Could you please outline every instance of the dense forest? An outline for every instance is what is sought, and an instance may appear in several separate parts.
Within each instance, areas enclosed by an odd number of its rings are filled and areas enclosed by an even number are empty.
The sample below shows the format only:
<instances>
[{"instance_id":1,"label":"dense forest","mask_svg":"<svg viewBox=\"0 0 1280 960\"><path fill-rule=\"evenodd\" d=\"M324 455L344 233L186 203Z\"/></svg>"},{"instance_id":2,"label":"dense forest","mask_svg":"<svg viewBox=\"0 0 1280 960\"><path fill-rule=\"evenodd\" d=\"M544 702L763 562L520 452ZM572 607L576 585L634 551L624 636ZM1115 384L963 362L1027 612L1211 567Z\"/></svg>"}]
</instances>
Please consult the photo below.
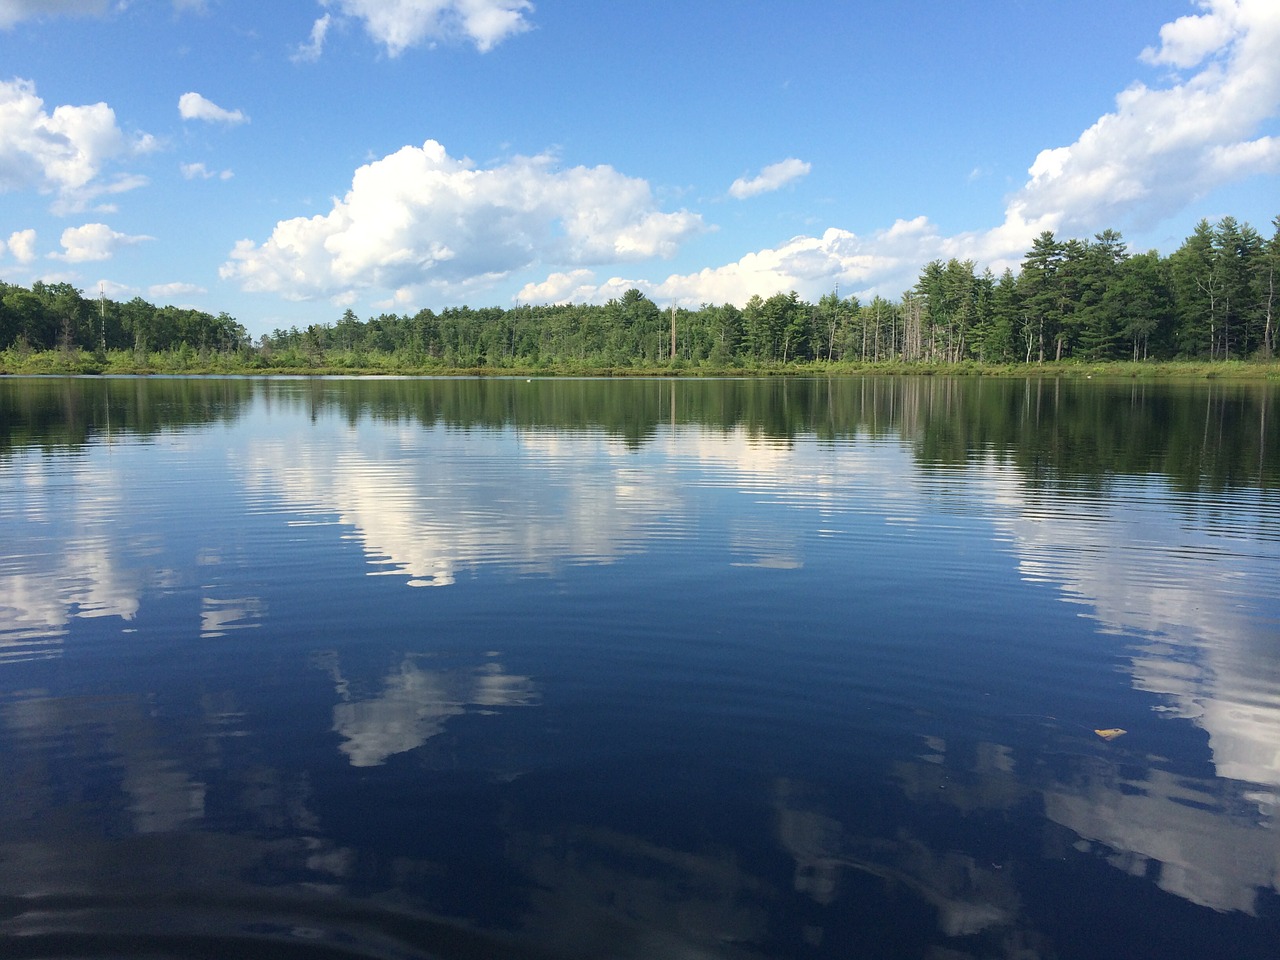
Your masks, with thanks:
<instances>
[{"instance_id":1,"label":"dense forest","mask_svg":"<svg viewBox=\"0 0 1280 960\"><path fill-rule=\"evenodd\" d=\"M899 300L842 298L835 291L810 304L794 292L752 297L742 308L728 304L664 309L635 288L601 306L584 304L422 310L412 316L385 314L362 321L348 309L338 321L274 331L254 342L235 318L171 306L157 307L138 297L125 303L85 297L71 284L0 285L0 348L12 359L40 351L129 354L142 365L189 369L216 357L253 369L612 368L731 368L803 363L1030 363L1055 361L1271 359L1275 354L1280 215L1270 238L1228 216L1213 224L1203 220L1172 255L1130 252L1120 234L1109 229L1088 240L1061 240L1048 231L1036 238L1017 271L977 273L973 261L931 261Z\"/></svg>"}]
</instances>

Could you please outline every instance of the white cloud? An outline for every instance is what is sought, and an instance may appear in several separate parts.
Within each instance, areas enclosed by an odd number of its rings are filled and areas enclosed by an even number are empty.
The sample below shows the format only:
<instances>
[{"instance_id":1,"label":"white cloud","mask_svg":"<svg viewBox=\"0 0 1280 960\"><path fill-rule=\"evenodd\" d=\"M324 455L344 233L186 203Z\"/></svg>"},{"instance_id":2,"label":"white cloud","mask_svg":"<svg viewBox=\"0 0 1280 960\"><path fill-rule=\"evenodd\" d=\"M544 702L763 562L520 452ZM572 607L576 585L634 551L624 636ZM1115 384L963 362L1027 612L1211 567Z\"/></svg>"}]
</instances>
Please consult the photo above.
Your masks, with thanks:
<instances>
[{"instance_id":1,"label":"white cloud","mask_svg":"<svg viewBox=\"0 0 1280 960\"><path fill-rule=\"evenodd\" d=\"M20 231L16 231L11 234L8 240L8 248L11 255L21 264L30 264L36 259L35 244L37 235L33 228Z\"/></svg>"},{"instance_id":2,"label":"white cloud","mask_svg":"<svg viewBox=\"0 0 1280 960\"><path fill-rule=\"evenodd\" d=\"M107 6L107 0L0 0L0 29L6 29L23 20L39 18L55 15L90 15L103 13Z\"/></svg>"},{"instance_id":3,"label":"white cloud","mask_svg":"<svg viewBox=\"0 0 1280 960\"><path fill-rule=\"evenodd\" d=\"M207 293L206 288L191 283L177 282L153 285L148 288L148 295L157 302L168 301L185 296L198 295Z\"/></svg>"},{"instance_id":4,"label":"white cloud","mask_svg":"<svg viewBox=\"0 0 1280 960\"><path fill-rule=\"evenodd\" d=\"M227 110L195 92L186 92L179 99L179 112L183 120L198 120L236 125L248 122L248 117L239 109Z\"/></svg>"},{"instance_id":5,"label":"white cloud","mask_svg":"<svg viewBox=\"0 0 1280 960\"><path fill-rule=\"evenodd\" d=\"M1235 2L1213 4L1210 0L1202 0L1196 6L1209 11L1209 15L1187 15L1162 26L1159 32L1160 47L1147 47L1140 56L1143 61L1152 64L1167 64L1182 69L1193 67L1228 43L1232 38Z\"/></svg>"},{"instance_id":6,"label":"white cloud","mask_svg":"<svg viewBox=\"0 0 1280 960\"><path fill-rule=\"evenodd\" d=\"M67 216L91 210L101 214L115 213L119 209L115 204L97 202L99 197L116 195L137 189L148 184L149 180L145 176L130 174L118 174L107 180L100 181L79 190L67 191L51 205L51 212L59 216Z\"/></svg>"},{"instance_id":7,"label":"white cloud","mask_svg":"<svg viewBox=\"0 0 1280 960\"><path fill-rule=\"evenodd\" d=\"M105 166L116 159L150 151L157 146L153 137L142 135L130 141L117 126L114 111L104 103L82 106L62 105L47 113L32 81L17 79L0 82L0 192L29 189L58 194L57 212L81 209L100 194L126 192L147 182L141 176L119 175L109 180L100 179Z\"/></svg>"},{"instance_id":8,"label":"white cloud","mask_svg":"<svg viewBox=\"0 0 1280 960\"><path fill-rule=\"evenodd\" d=\"M261 247L246 239L238 243L220 273L251 291L273 291L294 299L340 295L369 287L392 292L429 286L456 293L482 289L513 272L539 262L575 266L672 256L682 241L703 229L701 217L686 211L667 213L657 210L647 181L625 176L607 166L557 169L551 156L519 157L489 169L477 169L468 160L451 158L439 143L429 140L421 147L409 146L356 170L350 191L325 215L281 221Z\"/></svg>"},{"instance_id":9,"label":"white cloud","mask_svg":"<svg viewBox=\"0 0 1280 960\"><path fill-rule=\"evenodd\" d=\"M106 298L123 303L139 295L140 292L138 288L121 284L117 282L103 278L89 288L93 291L101 291Z\"/></svg>"},{"instance_id":10,"label":"white cloud","mask_svg":"<svg viewBox=\"0 0 1280 960\"><path fill-rule=\"evenodd\" d=\"M794 158L787 158L777 163L764 167L756 177L749 179L740 178L734 181L727 192L736 199L746 199L761 194L778 190L783 186L807 175L811 169L810 163Z\"/></svg>"},{"instance_id":11,"label":"white cloud","mask_svg":"<svg viewBox=\"0 0 1280 960\"><path fill-rule=\"evenodd\" d=\"M115 0L114 5L107 0L0 0L0 29L6 29L21 21L63 15L78 16L99 15L107 12L109 5L117 12L126 9L131 0ZM202 13L207 12L207 0L171 0L175 11Z\"/></svg>"},{"instance_id":12,"label":"white cloud","mask_svg":"<svg viewBox=\"0 0 1280 960\"><path fill-rule=\"evenodd\" d=\"M314 62L320 58L331 21L331 15L327 13L314 22L312 28L308 42L299 45L290 58L295 62Z\"/></svg>"},{"instance_id":13,"label":"white cloud","mask_svg":"<svg viewBox=\"0 0 1280 960\"><path fill-rule=\"evenodd\" d=\"M1280 139L1270 136L1265 136L1254 140L1231 144L1218 145L1211 148L1208 155L1209 169L1217 172L1223 179L1232 180L1263 170L1280 169L1277 159L1280 155Z\"/></svg>"},{"instance_id":14,"label":"white cloud","mask_svg":"<svg viewBox=\"0 0 1280 960\"><path fill-rule=\"evenodd\" d=\"M146 236L130 236L114 231L104 224L98 223L90 223L81 226L64 230L61 237L61 243L66 253L50 255L55 259L65 260L72 263L108 260L122 247L137 244L154 238Z\"/></svg>"},{"instance_id":15,"label":"white cloud","mask_svg":"<svg viewBox=\"0 0 1280 960\"><path fill-rule=\"evenodd\" d=\"M336 8L341 14L361 20L370 36L385 47L390 56L397 56L407 48L440 40L468 39L483 53L508 37L531 29L525 14L533 12L533 4L527 0L321 0L325 7Z\"/></svg>"},{"instance_id":16,"label":"white cloud","mask_svg":"<svg viewBox=\"0 0 1280 960\"><path fill-rule=\"evenodd\" d=\"M183 177L188 180L205 179L216 179L227 180L233 178L233 172L228 169L217 171L209 170L203 162L181 163L180 168Z\"/></svg>"},{"instance_id":17,"label":"white cloud","mask_svg":"<svg viewBox=\"0 0 1280 960\"><path fill-rule=\"evenodd\" d=\"M599 295L600 285L596 284L594 272L588 269L582 268L566 272L554 272L543 282L526 284L515 298L518 302L543 303L562 303L592 301Z\"/></svg>"},{"instance_id":18,"label":"white cloud","mask_svg":"<svg viewBox=\"0 0 1280 960\"><path fill-rule=\"evenodd\" d=\"M1280 100L1280 5L1271 0L1202 0L1203 14L1182 18L1161 28L1161 46L1143 52L1144 61L1184 68L1204 65L1186 80L1174 77L1170 86L1156 90L1138 82L1116 96L1116 109L1100 118L1072 144L1042 151L1029 170L1030 179L1011 201L1007 212L1074 231L1098 230L1117 222L1154 223L1172 214L1226 182L1247 176L1280 171L1280 139L1254 136L1261 122L1276 116Z\"/></svg>"}]
</instances>

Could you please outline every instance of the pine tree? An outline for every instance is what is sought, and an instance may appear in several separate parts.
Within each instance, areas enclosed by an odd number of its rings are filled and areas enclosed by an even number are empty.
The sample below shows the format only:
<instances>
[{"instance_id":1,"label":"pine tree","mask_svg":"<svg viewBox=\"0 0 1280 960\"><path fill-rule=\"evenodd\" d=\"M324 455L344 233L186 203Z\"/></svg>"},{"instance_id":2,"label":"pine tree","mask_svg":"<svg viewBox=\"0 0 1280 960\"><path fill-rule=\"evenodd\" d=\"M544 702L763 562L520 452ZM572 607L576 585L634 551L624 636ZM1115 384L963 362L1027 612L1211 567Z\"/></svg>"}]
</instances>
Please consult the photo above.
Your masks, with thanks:
<instances>
[{"instance_id":1,"label":"pine tree","mask_svg":"<svg viewBox=\"0 0 1280 960\"><path fill-rule=\"evenodd\" d=\"M1176 308L1176 324L1175 337L1178 350L1182 355L1215 357L1219 341L1219 318L1224 287L1214 250L1215 241L1213 229L1207 220L1201 219L1193 232L1170 258Z\"/></svg>"},{"instance_id":2,"label":"pine tree","mask_svg":"<svg viewBox=\"0 0 1280 960\"><path fill-rule=\"evenodd\" d=\"M1023 335L1028 345L1027 354L1028 362L1033 351L1039 363L1044 361L1047 343L1056 342L1061 345L1059 337L1063 312L1062 283L1059 275L1065 258L1065 245L1056 240L1052 231L1044 231L1035 240L1023 263L1019 283L1023 312Z\"/></svg>"}]
</instances>

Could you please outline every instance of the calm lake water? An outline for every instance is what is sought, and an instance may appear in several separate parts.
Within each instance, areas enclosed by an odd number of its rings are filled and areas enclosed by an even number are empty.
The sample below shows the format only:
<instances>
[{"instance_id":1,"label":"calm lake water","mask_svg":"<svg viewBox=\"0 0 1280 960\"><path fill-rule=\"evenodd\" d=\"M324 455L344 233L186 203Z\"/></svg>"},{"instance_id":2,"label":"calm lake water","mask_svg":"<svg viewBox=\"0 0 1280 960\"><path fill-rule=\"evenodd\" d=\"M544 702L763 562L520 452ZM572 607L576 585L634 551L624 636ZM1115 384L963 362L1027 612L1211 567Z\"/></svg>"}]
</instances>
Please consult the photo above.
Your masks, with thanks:
<instances>
[{"instance_id":1,"label":"calm lake water","mask_svg":"<svg viewBox=\"0 0 1280 960\"><path fill-rule=\"evenodd\" d=\"M1269 958L1280 956L1280 394L1275 386L915 379L721 381L8 379L0 392L0 956L583 958Z\"/></svg>"}]
</instances>

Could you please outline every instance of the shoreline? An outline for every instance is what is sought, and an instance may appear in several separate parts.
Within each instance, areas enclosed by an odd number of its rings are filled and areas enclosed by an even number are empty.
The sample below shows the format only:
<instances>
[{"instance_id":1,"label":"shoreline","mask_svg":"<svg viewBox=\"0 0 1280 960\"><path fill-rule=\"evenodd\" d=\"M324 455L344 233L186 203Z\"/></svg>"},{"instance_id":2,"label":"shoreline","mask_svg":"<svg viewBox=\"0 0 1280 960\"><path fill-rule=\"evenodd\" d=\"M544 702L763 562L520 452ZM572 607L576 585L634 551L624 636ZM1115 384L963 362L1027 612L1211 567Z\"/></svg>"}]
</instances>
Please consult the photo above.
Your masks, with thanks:
<instances>
[{"instance_id":1,"label":"shoreline","mask_svg":"<svg viewBox=\"0 0 1280 960\"><path fill-rule=\"evenodd\" d=\"M12 351L0 351L0 376L143 376L448 377L490 378L513 377L540 378L748 378L878 376L930 376L1075 379L1280 381L1280 360L1158 361L1053 361L1041 363L987 364L976 361L941 363L893 361L874 363L814 362L728 366L682 363L652 366L597 366L581 364L447 366L443 364L409 362L393 355L345 356L309 365L272 365L269 358L228 354L153 353L142 359L132 352L110 351L106 356L82 351L40 351L20 355Z\"/></svg>"}]
</instances>

